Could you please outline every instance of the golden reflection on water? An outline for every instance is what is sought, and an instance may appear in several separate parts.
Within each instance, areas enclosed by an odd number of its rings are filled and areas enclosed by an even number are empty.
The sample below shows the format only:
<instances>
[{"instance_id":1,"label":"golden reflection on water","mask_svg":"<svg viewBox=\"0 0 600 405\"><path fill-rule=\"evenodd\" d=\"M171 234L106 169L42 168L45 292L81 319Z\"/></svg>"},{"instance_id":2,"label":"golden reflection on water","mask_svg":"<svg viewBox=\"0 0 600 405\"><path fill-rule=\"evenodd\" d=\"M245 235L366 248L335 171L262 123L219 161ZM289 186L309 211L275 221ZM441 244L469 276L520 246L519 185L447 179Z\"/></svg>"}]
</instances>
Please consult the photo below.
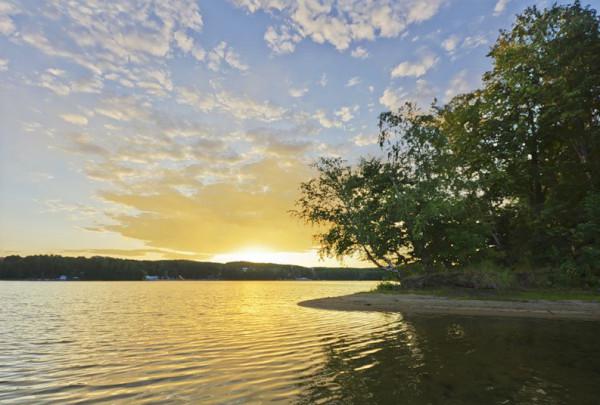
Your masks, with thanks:
<instances>
[{"instance_id":1,"label":"golden reflection on water","mask_svg":"<svg viewBox=\"0 0 600 405\"><path fill-rule=\"evenodd\" d=\"M566 398L578 399L576 403L593 403L600 393L593 381L600 381L600 350L594 342L600 334L597 324L522 320L440 317L403 317L398 314L324 311L296 306L301 300L368 290L375 284L366 282L185 282L0 282L0 403L20 403L96 401L119 402L244 403L248 402L347 403L565 403Z\"/></svg>"}]
</instances>

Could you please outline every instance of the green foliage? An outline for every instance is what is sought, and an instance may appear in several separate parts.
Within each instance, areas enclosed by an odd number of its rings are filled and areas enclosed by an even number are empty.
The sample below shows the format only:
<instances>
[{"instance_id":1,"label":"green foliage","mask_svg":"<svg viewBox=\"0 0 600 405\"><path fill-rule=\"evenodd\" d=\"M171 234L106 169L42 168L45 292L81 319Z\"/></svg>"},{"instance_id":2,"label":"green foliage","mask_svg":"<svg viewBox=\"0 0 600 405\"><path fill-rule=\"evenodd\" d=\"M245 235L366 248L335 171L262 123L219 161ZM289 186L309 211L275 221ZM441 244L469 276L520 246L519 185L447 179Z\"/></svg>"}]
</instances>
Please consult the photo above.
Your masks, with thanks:
<instances>
[{"instance_id":1,"label":"green foliage","mask_svg":"<svg viewBox=\"0 0 600 405\"><path fill-rule=\"evenodd\" d=\"M600 22L595 11L576 2L571 5L555 5L544 11L532 6L518 17L512 29L502 32L489 54L493 61L493 69L484 75L482 88L456 97L446 105L422 112L409 103L397 111L383 113L379 116L381 159L363 160L353 167L339 159L323 159L316 165L319 176L303 185L296 215L322 227L318 238L324 255L340 256L357 254L383 268L399 271L416 262L428 273L460 268L495 267L494 272L478 271L493 276L500 285L511 285L513 274L498 269L525 265L532 269L550 269L549 284L594 285L600 282L600 108Z\"/></svg>"},{"instance_id":2,"label":"green foliage","mask_svg":"<svg viewBox=\"0 0 600 405\"><path fill-rule=\"evenodd\" d=\"M54 280L64 275L69 279L92 280L142 280L146 275L157 276L163 279L236 280L293 280L299 278L319 280L382 280L386 274L382 271L359 268L309 268L300 266L264 263L235 262L223 263L200 262L185 260L162 260L158 261L118 259L107 257L66 257L54 255L25 256L10 256L0 259L0 279L43 279Z\"/></svg>"}]
</instances>

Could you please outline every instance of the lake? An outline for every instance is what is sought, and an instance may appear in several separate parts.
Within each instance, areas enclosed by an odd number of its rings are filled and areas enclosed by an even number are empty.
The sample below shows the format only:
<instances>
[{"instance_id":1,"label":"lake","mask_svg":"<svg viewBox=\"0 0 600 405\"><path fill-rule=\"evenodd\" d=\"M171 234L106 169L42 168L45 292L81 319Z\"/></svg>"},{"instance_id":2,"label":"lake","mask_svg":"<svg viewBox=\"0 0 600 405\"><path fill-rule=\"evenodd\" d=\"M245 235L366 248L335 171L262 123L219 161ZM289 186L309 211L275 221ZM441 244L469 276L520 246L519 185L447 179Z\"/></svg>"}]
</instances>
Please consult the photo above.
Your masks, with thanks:
<instances>
[{"instance_id":1,"label":"lake","mask_svg":"<svg viewBox=\"0 0 600 405\"><path fill-rule=\"evenodd\" d=\"M372 282L284 281L166 281L162 282L0 282L0 403L70 403L82 401L89 403L248 403L275 402L292 403L489 404L598 404L600 400L600 323L588 322L437 316L417 316L364 312L338 312L299 307L297 301L369 290L376 285Z\"/></svg>"}]
</instances>

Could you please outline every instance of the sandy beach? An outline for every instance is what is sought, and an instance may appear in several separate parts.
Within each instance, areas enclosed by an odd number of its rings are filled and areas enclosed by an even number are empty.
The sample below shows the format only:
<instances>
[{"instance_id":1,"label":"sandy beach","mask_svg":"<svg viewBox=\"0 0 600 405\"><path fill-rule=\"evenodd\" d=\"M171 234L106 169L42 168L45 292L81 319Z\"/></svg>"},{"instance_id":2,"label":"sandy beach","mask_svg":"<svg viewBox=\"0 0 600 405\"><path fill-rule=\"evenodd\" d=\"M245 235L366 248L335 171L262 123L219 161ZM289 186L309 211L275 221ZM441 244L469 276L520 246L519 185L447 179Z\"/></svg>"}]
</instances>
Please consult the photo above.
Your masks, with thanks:
<instances>
[{"instance_id":1,"label":"sandy beach","mask_svg":"<svg viewBox=\"0 0 600 405\"><path fill-rule=\"evenodd\" d=\"M351 311L365 311L436 314L518 317L583 320L600 321L600 302L570 301L545 301L541 300L529 301L505 301L456 299L433 296L408 294L358 293L344 296L321 298L300 302L299 306L328 310Z\"/></svg>"}]
</instances>

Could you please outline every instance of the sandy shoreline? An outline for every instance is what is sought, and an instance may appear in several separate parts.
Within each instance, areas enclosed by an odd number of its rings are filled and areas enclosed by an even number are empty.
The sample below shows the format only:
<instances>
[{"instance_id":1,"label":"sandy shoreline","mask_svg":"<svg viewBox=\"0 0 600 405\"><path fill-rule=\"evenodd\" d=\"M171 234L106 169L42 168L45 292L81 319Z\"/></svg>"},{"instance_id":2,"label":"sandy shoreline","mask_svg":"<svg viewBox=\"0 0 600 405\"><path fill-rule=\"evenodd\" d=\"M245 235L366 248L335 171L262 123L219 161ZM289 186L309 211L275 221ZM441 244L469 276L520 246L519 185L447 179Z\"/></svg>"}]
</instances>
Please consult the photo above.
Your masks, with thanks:
<instances>
[{"instance_id":1,"label":"sandy shoreline","mask_svg":"<svg viewBox=\"0 0 600 405\"><path fill-rule=\"evenodd\" d=\"M600 321L600 303L596 302L574 301L505 301L453 299L441 297L410 294L392 294L370 293L366 292L337 297L327 297L300 302L299 306L329 310L353 311L399 312L406 313L465 315L490 316L525 317L536 318L586 320Z\"/></svg>"}]
</instances>

